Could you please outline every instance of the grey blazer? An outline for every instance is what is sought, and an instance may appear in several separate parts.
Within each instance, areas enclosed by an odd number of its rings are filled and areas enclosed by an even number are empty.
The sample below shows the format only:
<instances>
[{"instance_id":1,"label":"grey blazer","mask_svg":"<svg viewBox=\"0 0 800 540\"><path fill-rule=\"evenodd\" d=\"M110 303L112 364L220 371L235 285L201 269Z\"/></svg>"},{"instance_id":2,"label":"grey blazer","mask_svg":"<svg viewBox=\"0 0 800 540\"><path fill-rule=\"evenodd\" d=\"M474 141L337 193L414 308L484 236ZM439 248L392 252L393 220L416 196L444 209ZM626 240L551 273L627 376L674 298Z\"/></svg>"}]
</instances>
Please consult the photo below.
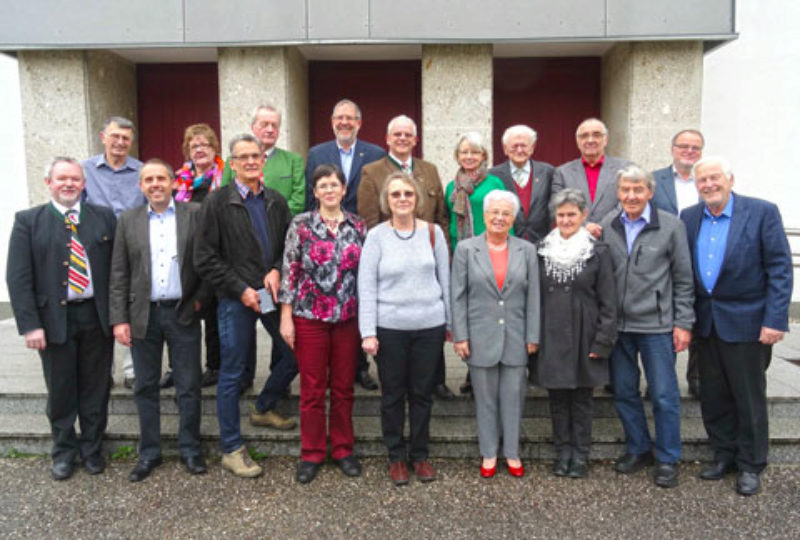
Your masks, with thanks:
<instances>
[{"instance_id":1,"label":"grey blazer","mask_svg":"<svg viewBox=\"0 0 800 540\"><path fill-rule=\"evenodd\" d=\"M533 244L515 237L508 237L509 254L508 267L502 290L498 290L484 232L484 234L459 242L454 255L451 273L451 306L453 322L453 338L455 342L468 340L471 354L467 361L469 365L477 367L490 367L500 363L509 366L526 366L528 359L525 343L540 343L540 309L538 264L536 249Z\"/></svg>"},{"instance_id":2,"label":"grey blazer","mask_svg":"<svg viewBox=\"0 0 800 540\"><path fill-rule=\"evenodd\" d=\"M151 265L149 235L149 206L146 204L124 212L119 219L112 257L109 295L111 324L130 323L132 338L141 339L145 337L149 318L151 285ZM193 247L199 209L199 204L176 202L177 249L182 291L182 297L175 309L178 314L178 322L184 325L191 325L197 315L194 309L194 300L206 301L207 292L193 266Z\"/></svg>"},{"instance_id":3,"label":"grey blazer","mask_svg":"<svg viewBox=\"0 0 800 540\"><path fill-rule=\"evenodd\" d=\"M544 238L550 231L552 222L548 206L551 194L554 167L548 163L530 160L532 169L531 201L527 219L522 208L518 211L514 224L515 236L523 238L532 242L536 242ZM516 193L517 189L511 173L510 161L506 161L489 170L489 174L493 174L501 179L507 190Z\"/></svg>"},{"instance_id":4,"label":"grey blazer","mask_svg":"<svg viewBox=\"0 0 800 540\"><path fill-rule=\"evenodd\" d=\"M586 222L599 223L605 215L617 208L618 201L616 189L616 173L632 162L627 160L606 155L600 171L595 197ZM580 158L563 164L555 169L552 188L553 195L566 188L578 189L583 193L587 201L591 201L588 186L585 170Z\"/></svg>"}]
</instances>

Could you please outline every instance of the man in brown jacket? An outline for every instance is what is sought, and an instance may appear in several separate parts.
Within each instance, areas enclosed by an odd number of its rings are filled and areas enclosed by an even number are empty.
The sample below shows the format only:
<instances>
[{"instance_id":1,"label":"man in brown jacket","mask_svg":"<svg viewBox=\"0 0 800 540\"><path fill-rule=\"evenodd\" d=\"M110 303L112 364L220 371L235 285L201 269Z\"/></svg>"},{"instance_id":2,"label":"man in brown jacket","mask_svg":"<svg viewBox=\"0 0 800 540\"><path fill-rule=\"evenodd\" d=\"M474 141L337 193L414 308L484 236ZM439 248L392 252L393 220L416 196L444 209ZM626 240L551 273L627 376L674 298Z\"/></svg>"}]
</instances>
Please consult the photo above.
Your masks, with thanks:
<instances>
[{"instance_id":1,"label":"man in brown jacket","mask_svg":"<svg viewBox=\"0 0 800 540\"><path fill-rule=\"evenodd\" d=\"M447 238L448 223L442 184L436 166L424 160L412 157L412 152L417 142L417 126L412 119L404 115L399 115L390 120L387 129L386 141L388 148L388 155L363 167L357 195L358 213L366 222L369 229L391 217L381 211L379 202L380 194L386 179L393 172L402 171L413 177L419 184L424 195L418 210L420 219L439 225ZM442 353L437 370L434 391L439 399L450 400L455 396L445 383L444 355Z\"/></svg>"}]
</instances>

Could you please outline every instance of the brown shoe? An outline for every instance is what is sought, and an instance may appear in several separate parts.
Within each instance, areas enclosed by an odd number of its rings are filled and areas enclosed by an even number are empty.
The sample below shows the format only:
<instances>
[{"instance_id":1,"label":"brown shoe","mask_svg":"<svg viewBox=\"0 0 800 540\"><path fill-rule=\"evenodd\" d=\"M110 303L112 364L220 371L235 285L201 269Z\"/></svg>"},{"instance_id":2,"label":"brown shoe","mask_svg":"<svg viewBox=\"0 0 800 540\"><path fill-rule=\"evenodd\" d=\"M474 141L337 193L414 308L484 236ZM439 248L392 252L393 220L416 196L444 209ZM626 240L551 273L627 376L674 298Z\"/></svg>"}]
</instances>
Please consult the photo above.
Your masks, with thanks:
<instances>
[{"instance_id":1,"label":"brown shoe","mask_svg":"<svg viewBox=\"0 0 800 540\"><path fill-rule=\"evenodd\" d=\"M408 484L409 479L407 466L405 461L395 461L390 464L389 473L391 479L395 486L399 486Z\"/></svg>"},{"instance_id":2,"label":"brown shoe","mask_svg":"<svg viewBox=\"0 0 800 540\"><path fill-rule=\"evenodd\" d=\"M413 467L415 473L418 479L422 482L429 482L435 480L436 474L434 469L430 463L426 460L414 462Z\"/></svg>"},{"instance_id":3,"label":"brown shoe","mask_svg":"<svg viewBox=\"0 0 800 540\"><path fill-rule=\"evenodd\" d=\"M230 453L224 453L221 462L222 467L230 471L237 476L247 478L253 478L262 474L263 470L261 467L252 461L245 445Z\"/></svg>"},{"instance_id":4,"label":"brown shoe","mask_svg":"<svg viewBox=\"0 0 800 540\"><path fill-rule=\"evenodd\" d=\"M261 413L253 406L250 415L250 423L255 426L269 427L281 430L291 430L296 426L296 422L294 419L284 417L276 411L272 409Z\"/></svg>"}]
</instances>

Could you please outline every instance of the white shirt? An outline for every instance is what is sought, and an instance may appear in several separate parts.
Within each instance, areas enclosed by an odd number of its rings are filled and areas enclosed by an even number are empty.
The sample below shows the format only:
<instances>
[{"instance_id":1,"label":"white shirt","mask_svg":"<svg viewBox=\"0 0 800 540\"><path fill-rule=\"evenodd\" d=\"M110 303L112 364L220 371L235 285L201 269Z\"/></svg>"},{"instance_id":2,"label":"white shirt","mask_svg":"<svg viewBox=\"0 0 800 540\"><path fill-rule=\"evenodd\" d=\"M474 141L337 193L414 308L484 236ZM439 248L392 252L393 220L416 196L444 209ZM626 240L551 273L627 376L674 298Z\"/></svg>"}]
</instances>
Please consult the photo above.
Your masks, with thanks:
<instances>
[{"instance_id":1,"label":"white shirt","mask_svg":"<svg viewBox=\"0 0 800 540\"><path fill-rule=\"evenodd\" d=\"M89 284L84 290L83 294L79 294L67 285L67 301L82 300L93 298L94 294L93 287L93 281L91 271L91 267L87 249L86 254L86 259L87 273L89 280ZM81 208L80 201L77 202L70 208L64 206L54 200L50 201L57 210L66 217L66 212L70 210L75 210L80 217ZM80 240L80 234L78 236Z\"/></svg>"},{"instance_id":2,"label":"white shirt","mask_svg":"<svg viewBox=\"0 0 800 540\"><path fill-rule=\"evenodd\" d=\"M685 181L680 175L673 166L673 173L676 196L676 200L679 212L688 207L697 204L699 200L699 196L695 184L695 179L690 175Z\"/></svg>"},{"instance_id":3,"label":"white shirt","mask_svg":"<svg viewBox=\"0 0 800 540\"><path fill-rule=\"evenodd\" d=\"M167 209L162 213L155 213L148 204L151 271L151 284L150 297L151 301L166 300L177 300L181 298L182 294L177 248L177 230L174 200L171 200Z\"/></svg>"}]
</instances>

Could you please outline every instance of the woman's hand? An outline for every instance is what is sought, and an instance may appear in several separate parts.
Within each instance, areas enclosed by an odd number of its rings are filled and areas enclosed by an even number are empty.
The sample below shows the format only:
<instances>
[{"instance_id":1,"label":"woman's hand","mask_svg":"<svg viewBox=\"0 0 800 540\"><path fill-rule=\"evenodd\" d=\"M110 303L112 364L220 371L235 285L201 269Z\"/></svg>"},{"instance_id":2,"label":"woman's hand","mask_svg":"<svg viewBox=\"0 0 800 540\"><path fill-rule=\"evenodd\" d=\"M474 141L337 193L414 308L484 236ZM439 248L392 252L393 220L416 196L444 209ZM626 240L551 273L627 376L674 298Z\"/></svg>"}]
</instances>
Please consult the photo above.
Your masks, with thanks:
<instances>
[{"instance_id":1,"label":"woman's hand","mask_svg":"<svg viewBox=\"0 0 800 540\"><path fill-rule=\"evenodd\" d=\"M537 352L539 348L539 344L537 343L527 343L526 345L527 353L529 354L533 354Z\"/></svg>"},{"instance_id":2,"label":"woman's hand","mask_svg":"<svg viewBox=\"0 0 800 540\"><path fill-rule=\"evenodd\" d=\"M280 325L279 330L281 336L288 346L294 351L295 345L295 326L290 315L289 317L281 317Z\"/></svg>"},{"instance_id":3,"label":"woman's hand","mask_svg":"<svg viewBox=\"0 0 800 540\"><path fill-rule=\"evenodd\" d=\"M466 361L466 360L470 355L469 340L463 340L465 341L454 342L453 346L456 354L460 357L462 361Z\"/></svg>"},{"instance_id":4,"label":"woman's hand","mask_svg":"<svg viewBox=\"0 0 800 540\"><path fill-rule=\"evenodd\" d=\"M362 348L366 354L373 356L373 357L377 355L379 344L378 338L374 336L370 336L362 339Z\"/></svg>"}]
</instances>

